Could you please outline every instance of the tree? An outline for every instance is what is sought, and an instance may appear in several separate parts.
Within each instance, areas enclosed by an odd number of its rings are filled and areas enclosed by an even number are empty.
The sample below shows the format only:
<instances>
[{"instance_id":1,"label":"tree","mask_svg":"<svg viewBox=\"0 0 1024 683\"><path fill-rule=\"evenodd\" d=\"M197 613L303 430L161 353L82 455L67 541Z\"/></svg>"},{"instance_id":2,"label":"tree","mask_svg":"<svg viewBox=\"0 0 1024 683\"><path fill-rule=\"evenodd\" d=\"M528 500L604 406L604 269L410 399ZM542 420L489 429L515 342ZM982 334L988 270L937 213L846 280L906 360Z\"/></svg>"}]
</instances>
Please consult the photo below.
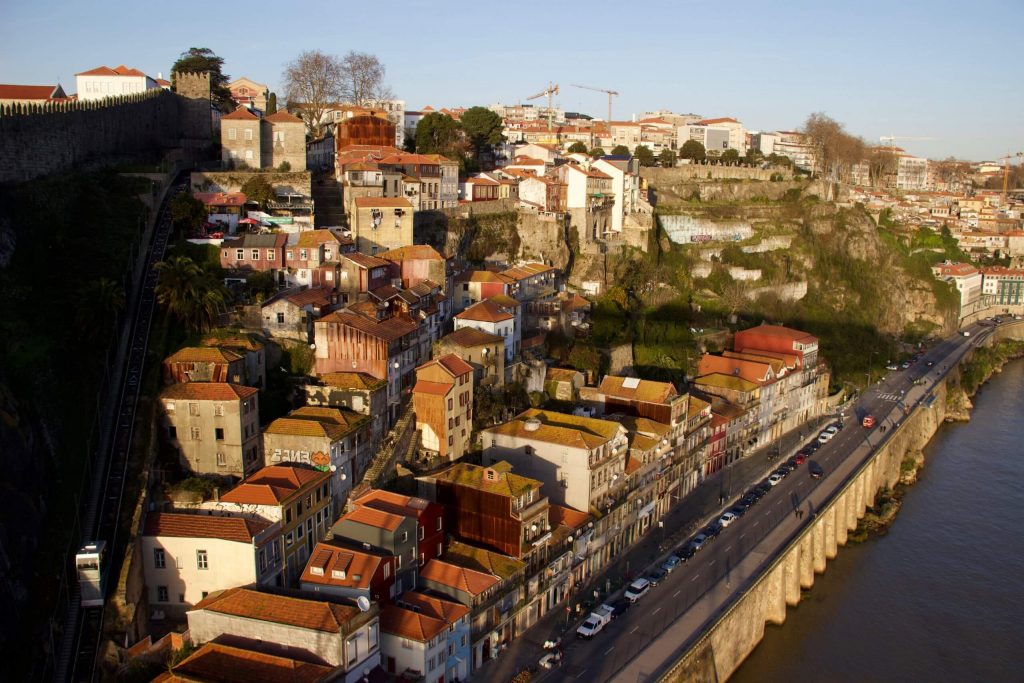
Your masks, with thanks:
<instances>
[{"instance_id":1,"label":"tree","mask_svg":"<svg viewBox=\"0 0 1024 683\"><path fill-rule=\"evenodd\" d=\"M182 53L171 69L172 89L176 89L176 74L180 72L204 72L210 74L211 99L224 111L229 111L233 109L233 103L230 91L227 87L230 77L222 72L224 59L216 55L211 49L193 47Z\"/></svg>"},{"instance_id":2,"label":"tree","mask_svg":"<svg viewBox=\"0 0 1024 683\"><path fill-rule=\"evenodd\" d=\"M342 78L341 94L344 100L358 106L367 106L371 104L392 98L392 92L384 84L385 68L376 56L371 54L351 51L341 60Z\"/></svg>"},{"instance_id":3,"label":"tree","mask_svg":"<svg viewBox=\"0 0 1024 683\"><path fill-rule=\"evenodd\" d=\"M638 161L640 165L645 167L654 166L655 162L655 156L652 150L644 145L638 145L635 149L633 155Z\"/></svg>"},{"instance_id":4,"label":"tree","mask_svg":"<svg viewBox=\"0 0 1024 683\"><path fill-rule=\"evenodd\" d=\"M602 147L597 146L589 151L589 156L593 158L599 158L605 156L605 153Z\"/></svg>"},{"instance_id":5,"label":"tree","mask_svg":"<svg viewBox=\"0 0 1024 683\"><path fill-rule=\"evenodd\" d=\"M573 345L568 355L568 363L578 370L593 374L597 373L600 369L601 363L601 355L599 350L592 344L583 340L578 340Z\"/></svg>"},{"instance_id":6,"label":"tree","mask_svg":"<svg viewBox=\"0 0 1024 683\"><path fill-rule=\"evenodd\" d=\"M206 206L199 200L188 193L179 193L173 197L170 204L172 220L177 228L181 229L189 235L194 234L208 217Z\"/></svg>"},{"instance_id":7,"label":"tree","mask_svg":"<svg viewBox=\"0 0 1024 683\"><path fill-rule=\"evenodd\" d=\"M722 153L720 157L721 161L726 162L733 163L738 162L740 157L739 152L735 149L729 148Z\"/></svg>"},{"instance_id":8,"label":"tree","mask_svg":"<svg viewBox=\"0 0 1024 683\"><path fill-rule=\"evenodd\" d=\"M76 308L76 319L79 328L90 341L97 341L109 330L125 307L126 301L124 290L120 284L111 279L104 277L90 282L80 291Z\"/></svg>"},{"instance_id":9,"label":"tree","mask_svg":"<svg viewBox=\"0 0 1024 683\"><path fill-rule=\"evenodd\" d=\"M898 160L896 156L890 149L882 147L874 148L868 158L869 181L873 187L881 187L884 183L887 177L896 173L897 169Z\"/></svg>"},{"instance_id":10,"label":"tree","mask_svg":"<svg viewBox=\"0 0 1024 683\"><path fill-rule=\"evenodd\" d=\"M277 112L277 97L275 92L270 92L268 97L267 104L267 109L266 113L268 116L273 114Z\"/></svg>"},{"instance_id":11,"label":"tree","mask_svg":"<svg viewBox=\"0 0 1024 683\"><path fill-rule=\"evenodd\" d=\"M416 152L416 140L414 135L405 134L404 138L403 147L403 151L407 152L412 153Z\"/></svg>"},{"instance_id":12,"label":"tree","mask_svg":"<svg viewBox=\"0 0 1024 683\"><path fill-rule=\"evenodd\" d=\"M676 154L673 150L665 149L658 156L658 161L662 167L674 167L676 164Z\"/></svg>"},{"instance_id":13,"label":"tree","mask_svg":"<svg viewBox=\"0 0 1024 683\"><path fill-rule=\"evenodd\" d=\"M271 185L264 175L260 174L256 174L251 177L241 186L240 190L246 197L247 201L258 203L261 208L265 207L268 202L274 199L276 195Z\"/></svg>"},{"instance_id":14,"label":"tree","mask_svg":"<svg viewBox=\"0 0 1024 683\"><path fill-rule=\"evenodd\" d=\"M579 153L586 154L588 150L586 146L583 142L577 141L568 146L567 153Z\"/></svg>"},{"instance_id":15,"label":"tree","mask_svg":"<svg viewBox=\"0 0 1024 683\"><path fill-rule=\"evenodd\" d=\"M706 151L703 144L696 140L687 140L680 149L679 156L683 159L688 159L697 162L703 162L706 158Z\"/></svg>"},{"instance_id":16,"label":"tree","mask_svg":"<svg viewBox=\"0 0 1024 683\"><path fill-rule=\"evenodd\" d=\"M848 178L854 166L861 162L866 157L866 146L863 140L846 133L842 125L821 112L811 114L805 122L803 131L810 141L815 153L815 170L824 178L833 182L841 182Z\"/></svg>"},{"instance_id":17,"label":"tree","mask_svg":"<svg viewBox=\"0 0 1024 683\"><path fill-rule=\"evenodd\" d=\"M753 166L760 165L764 160L764 155L760 150L754 147L748 149L744 159L745 163Z\"/></svg>"},{"instance_id":18,"label":"tree","mask_svg":"<svg viewBox=\"0 0 1024 683\"><path fill-rule=\"evenodd\" d=\"M626 156L630 155L629 149L624 145L617 145L613 147L610 153L611 156Z\"/></svg>"},{"instance_id":19,"label":"tree","mask_svg":"<svg viewBox=\"0 0 1024 683\"><path fill-rule=\"evenodd\" d=\"M158 276L155 292L157 302L162 306L182 324L191 329L198 330L205 330L213 327L225 306L226 290L216 279L206 272L190 258L183 256L175 256L166 261L159 262L155 266Z\"/></svg>"},{"instance_id":20,"label":"tree","mask_svg":"<svg viewBox=\"0 0 1024 683\"><path fill-rule=\"evenodd\" d=\"M314 50L302 52L298 57L286 65L282 78L289 107L297 109L305 122L309 133L314 137L318 137L321 129L321 121L328 109L344 97L347 75L345 63L338 57Z\"/></svg>"},{"instance_id":21,"label":"tree","mask_svg":"<svg viewBox=\"0 0 1024 683\"><path fill-rule=\"evenodd\" d=\"M447 115L437 112L432 112L421 119L416 127L415 142L416 152L420 154L440 154L453 158L460 156L459 144L460 140L460 124Z\"/></svg>"},{"instance_id":22,"label":"tree","mask_svg":"<svg viewBox=\"0 0 1024 683\"><path fill-rule=\"evenodd\" d=\"M793 166L792 160L788 156L776 154L774 152L767 157L769 163L774 166L791 167Z\"/></svg>"},{"instance_id":23,"label":"tree","mask_svg":"<svg viewBox=\"0 0 1024 683\"><path fill-rule=\"evenodd\" d=\"M503 120L499 115L487 108L479 106L475 106L466 110L460 118L460 123L467 140L473 149L475 161L479 164L483 152L492 148L505 140L503 133Z\"/></svg>"}]
</instances>

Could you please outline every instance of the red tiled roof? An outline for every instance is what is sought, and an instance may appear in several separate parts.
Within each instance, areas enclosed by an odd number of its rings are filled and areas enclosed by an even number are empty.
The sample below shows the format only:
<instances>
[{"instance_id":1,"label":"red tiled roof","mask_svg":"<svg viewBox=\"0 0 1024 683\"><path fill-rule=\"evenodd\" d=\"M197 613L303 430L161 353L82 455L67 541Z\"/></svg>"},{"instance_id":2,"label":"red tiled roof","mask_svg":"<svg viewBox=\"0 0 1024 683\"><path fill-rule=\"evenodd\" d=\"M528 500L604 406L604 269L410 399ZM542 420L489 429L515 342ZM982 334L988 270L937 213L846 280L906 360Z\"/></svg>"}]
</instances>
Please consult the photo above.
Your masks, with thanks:
<instances>
[{"instance_id":1,"label":"red tiled roof","mask_svg":"<svg viewBox=\"0 0 1024 683\"><path fill-rule=\"evenodd\" d=\"M300 118L284 110L279 110L276 112L264 118L264 120L273 123L297 123L301 124L304 122Z\"/></svg>"},{"instance_id":2,"label":"red tiled roof","mask_svg":"<svg viewBox=\"0 0 1024 683\"><path fill-rule=\"evenodd\" d=\"M448 341L461 347L473 347L504 342L503 337L469 327L465 327L454 331L442 338L441 342Z\"/></svg>"},{"instance_id":3,"label":"red tiled roof","mask_svg":"<svg viewBox=\"0 0 1024 683\"><path fill-rule=\"evenodd\" d=\"M360 613L357 608L332 602L283 596L245 588L234 588L212 594L196 605L194 611L202 610L262 621L277 623L328 633L343 633L347 623Z\"/></svg>"},{"instance_id":4,"label":"red tiled roof","mask_svg":"<svg viewBox=\"0 0 1024 683\"><path fill-rule=\"evenodd\" d=\"M452 389L454 385L423 380L418 379L412 390L414 394L424 394L444 396L448 394Z\"/></svg>"},{"instance_id":5,"label":"red tiled roof","mask_svg":"<svg viewBox=\"0 0 1024 683\"><path fill-rule=\"evenodd\" d=\"M26 85L0 84L0 100L48 100L52 98L57 86L47 85Z\"/></svg>"},{"instance_id":6,"label":"red tiled roof","mask_svg":"<svg viewBox=\"0 0 1024 683\"><path fill-rule=\"evenodd\" d=\"M280 505L301 491L314 487L330 477L330 473L291 465L271 465L263 468L220 497L221 502L243 504L276 506Z\"/></svg>"},{"instance_id":7,"label":"red tiled roof","mask_svg":"<svg viewBox=\"0 0 1024 683\"><path fill-rule=\"evenodd\" d=\"M144 535L191 538L208 538L250 544L256 536L272 525L268 522L238 517L219 516L195 514L151 512L147 514L144 529Z\"/></svg>"},{"instance_id":8,"label":"red tiled roof","mask_svg":"<svg viewBox=\"0 0 1024 683\"><path fill-rule=\"evenodd\" d=\"M239 107L234 111L221 117L221 120L259 120L259 118L246 107Z\"/></svg>"},{"instance_id":9,"label":"red tiled roof","mask_svg":"<svg viewBox=\"0 0 1024 683\"><path fill-rule=\"evenodd\" d=\"M421 613L443 620L449 624L453 624L470 612L470 608L459 602L421 593L417 591L407 591L400 596L403 602L417 607Z\"/></svg>"},{"instance_id":10,"label":"red tiled roof","mask_svg":"<svg viewBox=\"0 0 1024 683\"><path fill-rule=\"evenodd\" d=\"M385 557L352 548L333 545L329 543L321 542L316 545L302 573L300 580L305 582L351 588L364 589L370 587L372 579L383 562L391 561L390 556Z\"/></svg>"},{"instance_id":11,"label":"red tiled roof","mask_svg":"<svg viewBox=\"0 0 1024 683\"><path fill-rule=\"evenodd\" d=\"M587 513L578 511L574 509L552 503L549 506L549 521L552 527L562 524L571 529L577 529L587 524L590 518Z\"/></svg>"},{"instance_id":12,"label":"red tiled roof","mask_svg":"<svg viewBox=\"0 0 1024 683\"><path fill-rule=\"evenodd\" d=\"M76 76L87 75L120 76L143 77L147 75L136 69L127 67L123 64L115 68L111 68L104 66L99 67L83 72L77 73Z\"/></svg>"},{"instance_id":13,"label":"red tiled roof","mask_svg":"<svg viewBox=\"0 0 1024 683\"><path fill-rule=\"evenodd\" d=\"M449 626L445 621L428 615L393 605L389 605L381 611L379 628L381 632L420 642L428 642L446 630Z\"/></svg>"},{"instance_id":14,"label":"red tiled roof","mask_svg":"<svg viewBox=\"0 0 1024 683\"><path fill-rule=\"evenodd\" d=\"M370 489L353 502L359 506L365 506L406 517L419 519L426 511L441 512L441 507L437 504L418 497L407 496L394 492L377 489Z\"/></svg>"},{"instance_id":15,"label":"red tiled roof","mask_svg":"<svg viewBox=\"0 0 1024 683\"><path fill-rule=\"evenodd\" d=\"M386 384L385 380L378 379L366 373L354 372L333 372L320 375L319 379L325 385L344 389L363 390L369 391L381 388Z\"/></svg>"},{"instance_id":16,"label":"red tiled roof","mask_svg":"<svg viewBox=\"0 0 1024 683\"><path fill-rule=\"evenodd\" d=\"M342 324L356 329L374 337L388 341L394 341L406 335L416 331L418 327L417 323L406 317L397 316L381 321L372 320L364 316L345 310L331 313L318 320L317 323L329 323Z\"/></svg>"},{"instance_id":17,"label":"red tiled roof","mask_svg":"<svg viewBox=\"0 0 1024 683\"><path fill-rule=\"evenodd\" d=\"M169 386L160 393L161 398L177 400L193 400L232 401L243 400L258 394L257 388L227 383L201 382L189 382Z\"/></svg>"},{"instance_id":18,"label":"red tiled roof","mask_svg":"<svg viewBox=\"0 0 1024 683\"><path fill-rule=\"evenodd\" d=\"M180 349L166 359L165 362L169 363L192 362L202 362L229 363L242 360L242 356L229 349L216 347L185 347Z\"/></svg>"},{"instance_id":19,"label":"red tiled roof","mask_svg":"<svg viewBox=\"0 0 1024 683\"><path fill-rule=\"evenodd\" d=\"M443 261L444 257L432 247L428 245L407 245L379 253L378 257L392 261L398 261L415 259L428 260L438 260Z\"/></svg>"},{"instance_id":20,"label":"red tiled roof","mask_svg":"<svg viewBox=\"0 0 1024 683\"><path fill-rule=\"evenodd\" d=\"M495 302L489 300L485 300L475 304L455 316L456 319L489 322L500 322L515 318L513 315L505 311Z\"/></svg>"},{"instance_id":21,"label":"red tiled roof","mask_svg":"<svg viewBox=\"0 0 1024 683\"><path fill-rule=\"evenodd\" d=\"M371 269L381 267L391 266L391 262L377 257L365 254L361 252L351 252L340 255L344 258L363 268Z\"/></svg>"},{"instance_id":22,"label":"red tiled roof","mask_svg":"<svg viewBox=\"0 0 1024 683\"><path fill-rule=\"evenodd\" d=\"M334 289L328 286L314 288L306 289L285 297L287 301L299 307L310 305L321 306L329 305L331 302L331 296Z\"/></svg>"},{"instance_id":23,"label":"red tiled roof","mask_svg":"<svg viewBox=\"0 0 1024 683\"><path fill-rule=\"evenodd\" d=\"M348 512L338 520L340 521L348 520L369 526L394 531L401 524L404 518L399 515L368 507L362 506Z\"/></svg>"},{"instance_id":24,"label":"red tiled roof","mask_svg":"<svg viewBox=\"0 0 1024 683\"><path fill-rule=\"evenodd\" d=\"M240 648L209 641L174 667L171 672L163 672L153 682L184 683L194 683L198 681L217 683L318 683L328 678L333 672L332 667Z\"/></svg>"},{"instance_id":25,"label":"red tiled roof","mask_svg":"<svg viewBox=\"0 0 1024 683\"><path fill-rule=\"evenodd\" d=\"M436 559L431 559L420 571L420 578L450 587L473 596L479 595L498 584L500 579L495 576L475 571Z\"/></svg>"}]
</instances>

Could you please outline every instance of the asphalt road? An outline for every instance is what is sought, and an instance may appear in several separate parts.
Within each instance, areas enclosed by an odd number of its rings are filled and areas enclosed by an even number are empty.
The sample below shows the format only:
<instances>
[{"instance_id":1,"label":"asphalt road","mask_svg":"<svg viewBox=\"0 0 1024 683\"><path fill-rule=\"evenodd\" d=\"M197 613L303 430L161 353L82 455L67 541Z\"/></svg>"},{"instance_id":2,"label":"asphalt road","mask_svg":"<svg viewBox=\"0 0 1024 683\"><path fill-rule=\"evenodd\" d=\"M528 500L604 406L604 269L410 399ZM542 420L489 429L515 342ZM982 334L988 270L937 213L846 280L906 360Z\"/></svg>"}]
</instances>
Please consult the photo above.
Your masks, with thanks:
<instances>
[{"instance_id":1,"label":"asphalt road","mask_svg":"<svg viewBox=\"0 0 1024 683\"><path fill-rule=\"evenodd\" d=\"M810 478L807 464L801 465L689 561L681 565L636 604L589 641L563 642L563 665L551 670L542 670L535 680L600 682L609 680L634 681L651 679L670 665L679 651L702 633L712 620L752 581L786 544L847 481L904 416L904 409L923 399L969 347L984 341L990 328L975 325L967 328L971 336L954 336L930 348L910 369L891 372L881 381L869 388L846 414L843 429L809 458L825 469L822 479ZM870 413L879 421L872 430L860 426L861 418ZM913 384L921 378L925 384Z\"/></svg>"}]
</instances>

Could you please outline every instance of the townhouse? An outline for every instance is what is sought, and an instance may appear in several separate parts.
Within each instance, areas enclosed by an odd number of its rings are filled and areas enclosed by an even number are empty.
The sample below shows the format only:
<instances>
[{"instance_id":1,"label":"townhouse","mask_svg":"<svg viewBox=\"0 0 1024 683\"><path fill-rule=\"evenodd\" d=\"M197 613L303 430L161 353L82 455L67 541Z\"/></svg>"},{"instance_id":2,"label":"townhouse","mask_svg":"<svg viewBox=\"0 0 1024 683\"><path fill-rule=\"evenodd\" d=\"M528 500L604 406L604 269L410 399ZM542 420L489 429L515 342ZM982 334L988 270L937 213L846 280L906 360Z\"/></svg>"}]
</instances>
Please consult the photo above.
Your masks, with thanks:
<instances>
[{"instance_id":1,"label":"townhouse","mask_svg":"<svg viewBox=\"0 0 1024 683\"><path fill-rule=\"evenodd\" d=\"M222 242L220 250L220 263L223 268L242 277L252 272L272 272L276 275L287 266L285 252L288 236L280 232L280 234L260 235L245 234L236 238L226 239Z\"/></svg>"},{"instance_id":2,"label":"townhouse","mask_svg":"<svg viewBox=\"0 0 1024 683\"><path fill-rule=\"evenodd\" d=\"M279 681L288 681L306 683L317 683L330 680L336 672L332 667L282 655L266 653L208 641L167 671L161 673L153 679L154 683L193 683L197 681L219 681L242 680Z\"/></svg>"},{"instance_id":3,"label":"townhouse","mask_svg":"<svg viewBox=\"0 0 1024 683\"><path fill-rule=\"evenodd\" d=\"M472 611L471 643L473 654L473 661L471 669L476 669L485 662L497 656L502 644L512 641L511 628L507 626L503 629L494 629L492 621L487 616L489 601L498 596L502 582L498 576L468 569L435 558L423 567L421 577L423 588L446 596L468 607ZM511 612L510 605L504 614Z\"/></svg>"},{"instance_id":4,"label":"townhouse","mask_svg":"<svg viewBox=\"0 0 1024 683\"><path fill-rule=\"evenodd\" d=\"M449 624L441 619L397 605L388 605L382 609L380 616L381 646L385 671L390 674L431 683L442 683L446 680L448 639L447 634Z\"/></svg>"},{"instance_id":5,"label":"townhouse","mask_svg":"<svg viewBox=\"0 0 1024 683\"><path fill-rule=\"evenodd\" d=\"M400 603L412 609L417 613L443 621L447 626L446 634L445 681L468 680L470 675L471 656L470 637L470 611L468 607L458 602L440 597L416 591L407 591L400 597ZM388 670L387 648L382 648L384 659L384 669Z\"/></svg>"},{"instance_id":6,"label":"townhouse","mask_svg":"<svg viewBox=\"0 0 1024 683\"><path fill-rule=\"evenodd\" d=\"M386 429L387 397L387 382L366 373L354 372L329 372L321 375L312 382L304 385L307 403L312 406L325 406L346 409L369 418L371 429L370 443L374 445L379 443Z\"/></svg>"},{"instance_id":7,"label":"townhouse","mask_svg":"<svg viewBox=\"0 0 1024 683\"><path fill-rule=\"evenodd\" d=\"M388 198L382 197L360 197L353 200L353 209L349 219L357 251L371 255L413 244L414 209L409 200L403 197Z\"/></svg>"},{"instance_id":8,"label":"townhouse","mask_svg":"<svg viewBox=\"0 0 1024 683\"><path fill-rule=\"evenodd\" d=\"M449 461L459 460L469 451L472 437L473 382L474 368L454 354L448 354L434 359L416 368L416 382L412 392L413 407L416 414L416 427L419 432L421 450L434 457Z\"/></svg>"},{"instance_id":9,"label":"townhouse","mask_svg":"<svg viewBox=\"0 0 1024 683\"><path fill-rule=\"evenodd\" d=\"M486 386L500 386L504 384L505 374L505 365L504 338L500 336L469 327L463 327L441 338L437 343L435 353L439 355L455 354L473 368L473 381L475 385Z\"/></svg>"},{"instance_id":10,"label":"townhouse","mask_svg":"<svg viewBox=\"0 0 1024 683\"><path fill-rule=\"evenodd\" d=\"M506 369L520 351L522 329L517 323L517 314L507 306L500 305L492 297L472 305L454 316L454 326L456 331L466 328L470 328L503 338L504 343Z\"/></svg>"},{"instance_id":11,"label":"townhouse","mask_svg":"<svg viewBox=\"0 0 1024 683\"><path fill-rule=\"evenodd\" d=\"M243 356L231 350L214 347L183 347L163 361L164 383L207 382L246 384L246 375L245 360Z\"/></svg>"},{"instance_id":12,"label":"townhouse","mask_svg":"<svg viewBox=\"0 0 1024 683\"><path fill-rule=\"evenodd\" d=\"M353 506L361 506L401 516L415 522L416 557L420 568L432 559L442 556L449 526L445 523L445 512L442 506L423 498L405 495L389 491L370 488L353 501Z\"/></svg>"},{"instance_id":13,"label":"townhouse","mask_svg":"<svg viewBox=\"0 0 1024 683\"><path fill-rule=\"evenodd\" d=\"M301 590L317 595L336 596L357 600L361 597L381 605L388 604L396 597L394 592L397 558L388 554L346 544L338 539L317 543L300 577Z\"/></svg>"}]
</instances>

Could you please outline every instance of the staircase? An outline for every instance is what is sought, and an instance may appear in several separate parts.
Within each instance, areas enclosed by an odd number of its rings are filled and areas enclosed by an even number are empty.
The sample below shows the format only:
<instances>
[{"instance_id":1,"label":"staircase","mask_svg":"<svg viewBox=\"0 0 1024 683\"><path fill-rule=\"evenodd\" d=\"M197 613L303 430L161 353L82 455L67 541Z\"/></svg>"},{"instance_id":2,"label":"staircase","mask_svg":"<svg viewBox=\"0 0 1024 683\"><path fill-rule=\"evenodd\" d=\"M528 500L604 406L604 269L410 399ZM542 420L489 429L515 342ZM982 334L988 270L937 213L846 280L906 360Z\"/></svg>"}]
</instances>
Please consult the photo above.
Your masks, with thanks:
<instances>
[{"instance_id":1,"label":"staircase","mask_svg":"<svg viewBox=\"0 0 1024 683\"><path fill-rule=\"evenodd\" d=\"M342 189L340 183L331 174L319 175L314 176L311 187L312 195L314 201L315 215L314 219L316 228L347 225L347 220L345 216L342 200Z\"/></svg>"},{"instance_id":2,"label":"staircase","mask_svg":"<svg viewBox=\"0 0 1024 683\"><path fill-rule=\"evenodd\" d=\"M415 449L418 448L419 434L415 427L415 414L410 403L392 429L387 435L360 483L354 488L351 498L355 499L371 488L375 488L384 483L393 475L396 464L401 461L406 461L415 454Z\"/></svg>"}]
</instances>

